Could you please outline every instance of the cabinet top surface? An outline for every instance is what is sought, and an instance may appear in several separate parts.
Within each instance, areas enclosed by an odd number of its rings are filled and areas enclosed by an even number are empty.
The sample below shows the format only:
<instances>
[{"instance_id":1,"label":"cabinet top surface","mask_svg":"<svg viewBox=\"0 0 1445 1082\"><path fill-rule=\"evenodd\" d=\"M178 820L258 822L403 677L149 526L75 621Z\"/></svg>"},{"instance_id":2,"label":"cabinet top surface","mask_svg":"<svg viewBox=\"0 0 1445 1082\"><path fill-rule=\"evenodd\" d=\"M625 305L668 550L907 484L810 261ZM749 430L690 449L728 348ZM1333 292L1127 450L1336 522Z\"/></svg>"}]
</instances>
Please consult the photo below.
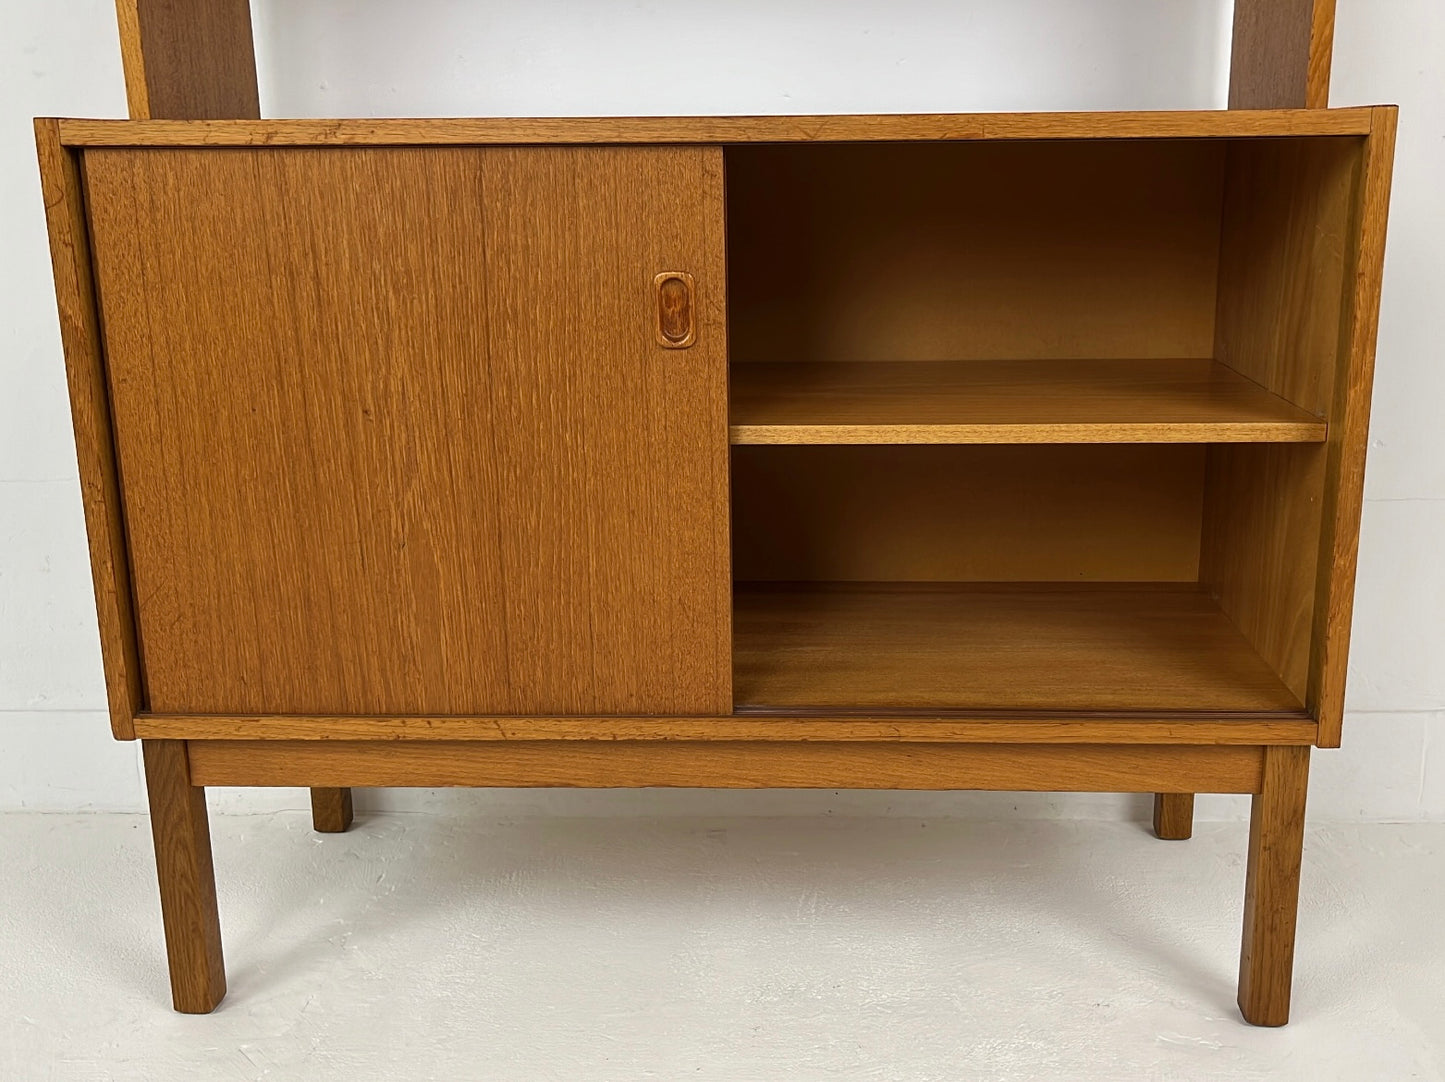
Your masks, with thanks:
<instances>
[{"instance_id":1,"label":"cabinet top surface","mask_svg":"<svg viewBox=\"0 0 1445 1082\"><path fill-rule=\"evenodd\" d=\"M74 146L250 146L703 143L1164 138L1214 138L1369 135L1380 106L1339 109L1037 113L896 114L784 116L393 119L334 119L147 121L66 119L57 121L62 143Z\"/></svg>"}]
</instances>

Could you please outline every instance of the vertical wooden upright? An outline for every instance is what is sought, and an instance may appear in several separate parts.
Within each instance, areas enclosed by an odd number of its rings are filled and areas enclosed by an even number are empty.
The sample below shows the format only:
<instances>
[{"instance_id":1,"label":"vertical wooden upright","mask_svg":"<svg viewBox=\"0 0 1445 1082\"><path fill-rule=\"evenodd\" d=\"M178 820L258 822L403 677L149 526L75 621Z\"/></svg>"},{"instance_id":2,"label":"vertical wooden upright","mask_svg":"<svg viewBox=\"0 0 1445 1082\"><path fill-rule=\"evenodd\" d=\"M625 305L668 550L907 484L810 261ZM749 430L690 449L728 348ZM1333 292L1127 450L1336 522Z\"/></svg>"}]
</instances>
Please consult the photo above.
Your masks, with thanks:
<instances>
[{"instance_id":1,"label":"vertical wooden upright","mask_svg":"<svg viewBox=\"0 0 1445 1082\"><path fill-rule=\"evenodd\" d=\"M1228 105L1229 109L1327 108L1328 102L1336 0L1235 0L1234 9ZM1192 799L1179 794L1156 794L1155 817L1156 832L1162 823L1172 831L1160 837L1189 837L1189 824L1181 822L1181 817L1192 816Z\"/></svg>"},{"instance_id":2,"label":"vertical wooden upright","mask_svg":"<svg viewBox=\"0 0 1445 1082\"><path fill-rule=\"evenodd\" d=\"M311 798L314 830L323 833L343 833L349 829L353 821L353 809L352 792L350 788L311 788Z\"/></svg>"},{"instance_id":3,"label":"vertical wooden upright","mask_svg":"<svg viewBox=\"0 0 1445 1082\"><path fill-rule=\"evenodd\" d=\"M1308 770L1308 748L1267 748L1264 790L1255 796L1252 809L1238 1005L1248 1022L1275 1027L1288 1021ZM1229 109L1327 108L1328 102L1336 0L1235 0L1228 102ZM1194 794L1155 793L1154 831L1160 839L1182 840L1191 837Z\"/></svg>"},{"instance_id":4,"label":"vertical wooden upright","mask_svg":"<svg viewBox=\"0 0 1445 1082\"><path fill-rule=\"evenodd\" d=\"M1263 785L1252 802L1238 1001L1244 1018L1255 1025L1278 1026L1288 1022L1291 989L1309 762L1308 747L1267 747ZM1232 109L1326 108L1328 104L1336 0L1235 0L1228 106Z\"/></svg>"},{"instance_id":5,"label":"vertical wooden upright","mask_svg":"<svg viewBox=\"0 0 1445 1082\"><path fill-rule=\"evenodd\" d=\"M196 0L190 4L174 0L115 0L129 112L131 119L258 119L260 114L249 0ZM319 832L345 832L352 823L352 797L348 789L318 789L312 791L313 823Z\"/></svg>"},{"instance_id":6,"label":"vertical wooden upright","mask_svg":"<svg viewBox=\"0 0 1445 1082\"><path fill-rule=\"evenodd\" d=\"M1335 0L1235 0L1228 104L1230 109L1325 108L1328 103L1335 9Z\"/></svg>"},{"instance_id":7,"label":"vertical wooden upright","mask_svg":"<svg viewBox=\"0 0 1445 1082\"><path fill-rule=\"evenodd\" d=\"M1194 804L1194 794L1166 793L1156 793L1155 798L1153 824L1156 836L1164 840L1188 840L1192 835L1192 823Z\"/></svg>"},{"instance_id":8,"label":"vertical wooden upright","mask_svg":"<svg viewBox=\"0 0 1445 1082\"><path fill-rule=\"evenodd\" d=\"M1249 842L1238 1002L1245 1020L1259 1026L1283 1026L1289 1015L1310 748L1306 746L1267 747L1262 790L1253 797Z\"/></svg>"},{"instance_id":9,"label":"vertical wooden upright","mask_svg":"<svg viewBox=\"0 0 1445 1082\"><path fill-rule=\"evenodd\" d=\"M117 0L117 15L129 113L132 119L172 119L259 118L259 108L248 0L204 0L190 5L171 0ZM143 740L143 752L174 1008L181 1013L208 1013L218 1005L226 991L222 948L204 790L191 786L184 742Z\"/></svg>"},{"instance_id":10,"label":"vertical wooden upright","mask_svg":"<svg viewBox=\"0 0 1445 1082\"><path fill-rule=\"evenodd\" d=\"M1336 0L1234 0L1228 108L1233 109L1327 108L1328 102ZM1160 839L1185 840L1192 834L1193 798L1191 794L1159 794L1155 795L1154 828Z\"/></svg>"},{"instance_id":11,"label":"vertical wooden upright","mask_svg":"<svg viewBox=\"0 0 1445 1082\"><path fill-rule=\"evenodd\" d=\"M116 0L129 113L132 119L259 119L259 103L249 5L248 0Z\"/></svg>"}]
</instances>

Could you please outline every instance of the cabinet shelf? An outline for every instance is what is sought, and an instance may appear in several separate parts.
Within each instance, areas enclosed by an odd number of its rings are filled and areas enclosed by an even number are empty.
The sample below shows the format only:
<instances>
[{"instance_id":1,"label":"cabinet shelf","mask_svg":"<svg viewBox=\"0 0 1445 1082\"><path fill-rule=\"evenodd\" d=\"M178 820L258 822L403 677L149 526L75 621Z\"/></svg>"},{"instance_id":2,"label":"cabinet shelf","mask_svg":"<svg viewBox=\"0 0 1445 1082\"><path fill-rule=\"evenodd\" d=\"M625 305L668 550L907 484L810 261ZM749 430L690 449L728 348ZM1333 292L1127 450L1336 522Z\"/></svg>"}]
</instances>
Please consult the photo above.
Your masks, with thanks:
<instances>
[{"instance_id":1,"label":"cabinet shelf","mask_svg":"<svg viewBox=\"0 0 1445 1082\"><path fill-rule=\"evenodd\" d=\"M895 361L873 362L737 363L731 369L731 443L736 444L923 444L1319 442L1325 439L1326 423L1212 359L1159 360Z\"/></svg>"},{"instance_id":2,"label":"cabinet shelf","mask_svg":"<svg viewBox=\"0 0 1445 1082\"><path fill-rule=\"evenodd\" d=\"M735 598L734 696L738 712L861 714L877 715L987 711L1180 714L1303 717L1302 705L1198 584L1039 584L739 583Z\"/></svg>"}]
</instances>

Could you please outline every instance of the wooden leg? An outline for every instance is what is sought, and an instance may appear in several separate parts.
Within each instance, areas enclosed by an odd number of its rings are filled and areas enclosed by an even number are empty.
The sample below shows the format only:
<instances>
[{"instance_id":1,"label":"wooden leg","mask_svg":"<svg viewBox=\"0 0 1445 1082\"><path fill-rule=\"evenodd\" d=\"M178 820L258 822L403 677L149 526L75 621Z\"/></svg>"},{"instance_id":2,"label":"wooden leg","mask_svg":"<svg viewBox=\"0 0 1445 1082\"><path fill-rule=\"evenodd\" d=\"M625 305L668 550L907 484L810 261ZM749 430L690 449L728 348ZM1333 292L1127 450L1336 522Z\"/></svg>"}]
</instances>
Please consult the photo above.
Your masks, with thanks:
<instances>
[{"instance_id":1,"label":"wooden leg","mask_svg":"<svg viewBox=\"0 0 1445 1082\"><path fill-rule=\"evenodd\" d=\"M348 830L353 820L352 790L348 788L314 788L310 789L313 814L313 825L316 832L331 833L342 833Z\"/></svg>"},{"instance_id":2,"label":"wooden leg","mask_svg":"<svg viewBox=\"0 0 1445 1082\"><path fill-rule=\"evenodd\" d=\"M1253 797L1250 829L1238 1002L1245 1020L1258 1026L1281 1026L1288 1022L1289 1013L1309 760L1309 747L1266 747L1263 789Z\"/></svg>"},{"instance_id":3,"label":"wooden leg","mask_svg":"<svg viewBox=\"0 0 1445 1082\"><path fill-rule=\"evenodd\" d=\"M211 1012L223 999L226 989L205 794L202 788L191 786L186 742L173 740L143 740L143 752L158 874L162 914L174 1007L178 1012L194 1014Z\"/></svg>"},{"instance_id":4,"label":"wooden leg","mask_svg":"<svg viewBox=\"0 0 1445 1082\"><path fill-rule=\"evenodd\" d=\"M1185 840L1191 838L1194 804L1194 793L1155 793L1153 823L1156 836L1161 839L1170 840Z\"/></svg>"}]
</instances>

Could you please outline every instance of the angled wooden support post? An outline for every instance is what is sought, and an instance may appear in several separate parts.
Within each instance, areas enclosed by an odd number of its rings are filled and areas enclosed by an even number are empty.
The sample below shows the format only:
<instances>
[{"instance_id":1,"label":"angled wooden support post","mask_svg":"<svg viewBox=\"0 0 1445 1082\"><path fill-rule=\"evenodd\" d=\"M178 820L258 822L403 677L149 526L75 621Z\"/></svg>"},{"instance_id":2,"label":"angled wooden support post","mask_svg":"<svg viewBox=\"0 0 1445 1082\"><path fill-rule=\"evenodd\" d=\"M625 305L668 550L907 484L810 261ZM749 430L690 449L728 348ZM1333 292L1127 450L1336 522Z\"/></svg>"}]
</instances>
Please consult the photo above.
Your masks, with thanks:
<instances>
[{"instance_id":1,"label":"angled wooden support post","mask_svg":"<svg viewBox=\"0 0 1445 1082\"><path fill-rule=\"evenodd\" d=\"M174 0L116 0L117 14L129 112L132 119L255 119L260 114L249 0L197 0L185 4ZM321 832L344 832L351 824L351 794L346 790L332 789L312 793L314 827Z\"/></svg>"},{"instance_id":2,"label":"angled wooden support post","mask_svg":"<svg viewBox=\"0 0 1445 1082\"><path fill-rule=\"evenodd\" d=\"M348 788L313 788L310 790L313 815L313 823L315 831L325 833L342 833L347 831L353 823L353 812L352 790Z\"/></svg>"},{"instance_id":3,"label":"angled wooden support post","mask_svg":"<svg viewBox=\"0 0 1445 1082\"><path fill-rule=\"evenodd\" d=\"M174 1008L181 1013L202 1014L212 1011L225 995L226 985L204 789L191 785L187 748L185 741L146 739L142 743L166 945Z\"/></svg>"},{"instance_id":4,"label":"angled wooden support post","mask_svg":"<svg viewBox=\"0 0 1445 1082\"><path fill-rule=\"evenodd\" d=\"M1327 108L1334 27L1335 0L1235 0L1228 105L1233 109Z\"/></svg>"},{"instance_id":5,"label":"angled wooden support post","mask_svg":"<svg viewBox=\"0 0 1445 1082\"><path fill-rule=\"evenodd\" d=\"M1228 105L1230 109L1327 108L1328 101L1336 0L1235 0ZM1160 839L1183 840L1192 836L1193 794L1155 794L1154 829Z\"/></svg>"},{"instance_id":6,"label":"angled wooden support post","mask_svg":"<svg viewBox=\"0 0 1445 1082\"><path fill-rule=\"evenodd\" d=\"M1289 1016L1310 748L1306 746L1275 746L1266 748L1262 789L1253 796L1249 839L1238 1001L1244 1020L1258 1026L1283 1026Z\"/></svg>"},{"instance_id":7,"label":"angled wooden support post","mask_svg":"<svg viewBox=\"0 0 1445 1082\"><path fill-rule=\"evenodd\" d=\"M1191 838L1194 803L1194 793L1155 793L1153 824L1157 838L1168 840L1186 840Z\"/></svg>"},{"instance_id":8,"label":"angled wooden support post","mask_svg":"<svg viewBox=\"0 0 1445 1082\"><path fill-rule=\"evenodd\" d=\"M129 113L132 119L259 119L259 105L249 3L245 0L116 0Z\"/></svg>"}]
</instances>

